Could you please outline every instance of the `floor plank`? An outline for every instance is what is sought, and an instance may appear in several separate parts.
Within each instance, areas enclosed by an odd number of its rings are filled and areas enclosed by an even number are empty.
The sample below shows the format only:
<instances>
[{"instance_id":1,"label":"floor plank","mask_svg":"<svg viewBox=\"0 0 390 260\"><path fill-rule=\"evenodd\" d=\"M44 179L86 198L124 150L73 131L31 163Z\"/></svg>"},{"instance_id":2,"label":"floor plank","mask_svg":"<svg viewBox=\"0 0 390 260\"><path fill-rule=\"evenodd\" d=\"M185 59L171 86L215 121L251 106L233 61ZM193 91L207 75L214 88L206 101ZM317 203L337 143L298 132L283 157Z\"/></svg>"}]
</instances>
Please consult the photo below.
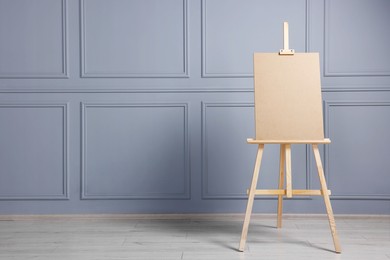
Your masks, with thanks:
<instances>
[{"instance_id":1,"label":"floor plank","mask_svg":"<svg viewBox=\"0 0 390 260\"><path fill-rule=\"evenodd\" d=\"M48 216L44 217L34 216L0 216L0 259L15 260L29 259L40 260L54 259L59 260L90 260L171 259L175 260L208 259L240 259L316 259L373 260L390 259L390 216L336 216L336 222L343 250L342 254L334 254L332 240L326 217L314 215L285 215L282 229L276 229L276 215L254 215L250 224L246 252L237 251L244 215L145 215L107 216L103 217L95 216L84 217L80 216Z\"/></svg>"}]
</instances>

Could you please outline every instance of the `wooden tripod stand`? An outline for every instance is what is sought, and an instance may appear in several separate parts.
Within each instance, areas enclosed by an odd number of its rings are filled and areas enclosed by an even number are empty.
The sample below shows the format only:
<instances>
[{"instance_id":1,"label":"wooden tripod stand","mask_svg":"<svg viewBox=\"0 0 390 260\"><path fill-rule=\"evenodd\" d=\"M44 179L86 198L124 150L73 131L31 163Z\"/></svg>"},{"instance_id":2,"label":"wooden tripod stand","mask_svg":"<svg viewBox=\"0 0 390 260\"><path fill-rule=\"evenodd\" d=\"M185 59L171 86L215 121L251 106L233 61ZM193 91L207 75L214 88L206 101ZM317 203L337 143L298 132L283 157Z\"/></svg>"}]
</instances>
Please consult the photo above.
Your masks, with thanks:
<instances>
[{"instance_id":1,"label":"wooden tripod stand","mask_svg":"<svg viewBox=\"0 0 390 260\"><path fill-rule=\"evenodd\" d=\"M336 253L341 253L341 249L337 232L334 218L329 196L331 192L327 188L326 182L318 146L318 144L329 144L331 140L327 139L316 141L312 141L308 140L304 141L300 140L278 141L260 141L251 139L247 139L249 144L258 144L258 148L252 180L250 188L248 191L248 199L245 217L242 232L239 248L239 251L244 251L253 204L255 195L278 195L277 220L277 227L282 228L283 196L290 198L294 195L307 196L318 195L323 196L326 208ZM320 190L292 190L291 159L291 144L311 144L313 149L314 154L321 186ZM264 190L256 189L261 163L263 153L265 144L280 144L279 184L278 189L272 190ZM284 180L286 181L284 185Z\"/></svg>"}]
</instances>

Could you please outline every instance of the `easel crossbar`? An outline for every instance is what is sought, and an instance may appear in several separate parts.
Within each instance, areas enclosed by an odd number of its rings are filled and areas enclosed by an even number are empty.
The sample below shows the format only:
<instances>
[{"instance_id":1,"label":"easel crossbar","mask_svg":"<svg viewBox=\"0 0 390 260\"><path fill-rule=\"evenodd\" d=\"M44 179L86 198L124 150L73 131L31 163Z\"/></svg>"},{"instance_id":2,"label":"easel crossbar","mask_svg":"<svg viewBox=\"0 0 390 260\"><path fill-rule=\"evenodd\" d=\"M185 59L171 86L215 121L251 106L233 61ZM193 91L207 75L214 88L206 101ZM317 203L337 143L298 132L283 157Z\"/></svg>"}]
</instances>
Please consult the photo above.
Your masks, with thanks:
<instances>
[{"instance_id":1,"label":"easel crossbar","mask_svg":"<svg viewBox=\"0 0 390 260\"><path fill-rule=\"evenodd\" d=\"M255 191L255 195L287 195L287 191L284 189L256 189ZM321 190L292 190L292 195L305 196L323 196L323 194ZM331 192L332 191L328 190L328 195L331 195ZM250 190L248 188L247 193L248 195L250 191Z\"/></svg>"}]
</instances>

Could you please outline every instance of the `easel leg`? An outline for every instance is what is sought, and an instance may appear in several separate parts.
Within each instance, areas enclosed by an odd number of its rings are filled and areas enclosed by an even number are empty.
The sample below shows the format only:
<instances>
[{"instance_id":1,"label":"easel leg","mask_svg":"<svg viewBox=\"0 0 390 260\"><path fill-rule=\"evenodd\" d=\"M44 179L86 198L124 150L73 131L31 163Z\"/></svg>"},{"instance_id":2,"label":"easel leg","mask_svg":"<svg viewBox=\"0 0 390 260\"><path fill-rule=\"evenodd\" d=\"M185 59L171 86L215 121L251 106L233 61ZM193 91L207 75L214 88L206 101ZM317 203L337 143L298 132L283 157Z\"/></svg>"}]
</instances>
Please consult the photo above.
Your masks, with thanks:
<instances>
[{"instance_id":1,"label":"easel leg","mask_svg":"<svg viewBox=\"0 0 390 260\"><path fill-rule=\"evenodd\" d=\"M280 164L279 168L280 172L279 177L279 184L278 188L279 190L283 189L284 185L284 178L285 158L285 146L286 145L282 144L280 146ZM278 199L277 218L277 228L281 228L282 226L282 222L283 202L283 195L278 195Z\"/></svg>"},{"instance_id":2,"label":"easel leg","mask_svg":"<svg viewBox=\"0 0 390 260\"><path fill-rule=\"evenodd\" d=\"M335 221L331 204L329 196L326 182L323 169L320 155L319 151L318 146L317 144L313 144L313 150L315 158L319 176L321 186L322 194L325 204L329 221L329 223L333 239L335 249L336 253L341 253L341 249L338 236L337 234Z\"/></svg>"},{"instance_id":3,"label":"easel leg","mask_svg":"<svg viewBox=\"0 0 390 260\"><path fill-rule=\"evenodd\" d=\"M292 184L291 165L291 146L290 144L286 144L285 146L285 150L286 170L286 197L288 198L292 198Z\"/></svg>"},{"instance_id":4,"label":"easel leg","mask_svg":"<svg viewBox=\"0 0 390 260\"><path fill-rule=\"evenodd\" d=\"M239 251L244 251L246 242L249 224L252 211L253 204L257 185L261 162L264 148L264 144L259 144L256 158L254 170L251 185L249 192L247 205L245 217L242 232L241 238L239 246Z\"/></svg>"}]
</instances>

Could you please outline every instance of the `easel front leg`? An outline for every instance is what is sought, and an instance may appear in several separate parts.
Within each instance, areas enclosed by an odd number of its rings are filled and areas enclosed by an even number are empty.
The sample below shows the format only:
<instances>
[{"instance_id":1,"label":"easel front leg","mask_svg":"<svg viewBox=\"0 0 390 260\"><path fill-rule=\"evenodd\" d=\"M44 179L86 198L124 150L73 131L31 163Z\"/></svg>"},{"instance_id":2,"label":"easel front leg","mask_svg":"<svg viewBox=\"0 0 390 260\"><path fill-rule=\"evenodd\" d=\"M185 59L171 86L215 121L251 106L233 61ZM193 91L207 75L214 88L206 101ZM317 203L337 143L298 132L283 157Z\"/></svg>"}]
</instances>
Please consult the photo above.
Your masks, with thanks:
<instances>
[{"instance_id":1,"label":"easel front leg","mask_svg":"<svg viewBox=\"0 0 390 260\"><path fill-rule=\"evenodd\" d=\"M329 221L329 223L333 239L335 249L336 253L341 253L341 249L339 239L337 234L335 221L331 204L329 196L326 182L323 169L320 155L319 151L318 146L317 144L313 144L313 150L315 158L318 171L322 194L325 204Z\"/></svg>"},{"instance_id":2,"label":"easel front leg","mask_svg":"<svg viewBox=\"0 0 390 260\"><path fill-rule=\"evenodd\" d=\"M258 177L260 169L262 157L264 149L264 144L259 144L256 158L254 170L251 185L249 192L247 205L245 217L242 232L241 238L239 246L239 251L244 251L246 242L249 224L252 211L255 194L256 189L258 180Z\"/></svg>"},{"instance_id":3,"label":"easel front leg","mask_svg":"<svg viewBox=\"0 0 390 260\"><path fill-rule=\"evenodd\" d=\"M284 185L284 178L285 158L285 146L286 145L282 144L280 146L280 160L279 171L280 169L279 176L279 187L278 185L279 190L283 189ZM278 195L278 199L277 218L277 228L281 228L282 226L282 222L283 202L283 195Z\"/></svg>"}]
</instances>

